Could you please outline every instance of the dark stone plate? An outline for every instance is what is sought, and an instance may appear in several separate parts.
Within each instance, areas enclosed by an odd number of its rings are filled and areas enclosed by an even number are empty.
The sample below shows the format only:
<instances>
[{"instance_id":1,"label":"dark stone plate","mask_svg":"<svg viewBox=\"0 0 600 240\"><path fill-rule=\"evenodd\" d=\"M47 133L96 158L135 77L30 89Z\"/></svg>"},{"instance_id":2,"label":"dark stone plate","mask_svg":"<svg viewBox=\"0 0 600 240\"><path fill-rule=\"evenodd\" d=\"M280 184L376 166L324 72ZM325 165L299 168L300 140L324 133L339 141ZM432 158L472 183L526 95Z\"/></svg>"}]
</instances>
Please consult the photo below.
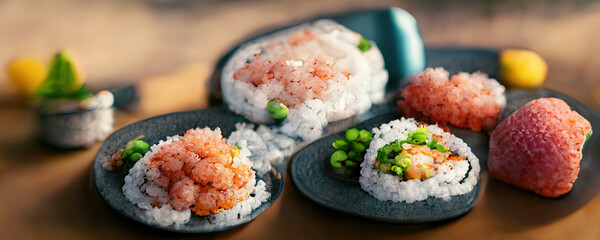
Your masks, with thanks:
<instances>
[{"instance_id":1,"label":"dark stone plate","mask_svg":"<svg viewBox=\"0 0 600 240\"><path fill-rule=\"evenodd\" d=\"M473 191L463 195L452 197L449 201L445 201L440 198L431 198L409 204L390 201L380 201L363 190L358 182L358 177L354 175L354 179L344 179L330 170L328 159L335 150L331 145L334 140L344 138L343 131L320 139L301 149L292 156L291 172L292 180L302 194L319 204L342 212L380 221L406 223L419 223L437 221L456 217L466 213L472 208L476 201L480 190L480 182L476 185ZM471 147L478 158L487 157L488 147L486 134L466 130L452 129L454 134L465 141ZM402 117L395 113L388 113L373 118L355 126L361 129L371 129L398 118Z\"/></svg>"},{"instance_id":2,"label":"dark stone plate","mask_svg":"<svg viewBox=\"0 0 600 240\"><path fill-rule=\"evenodd\" d=\"M522 226L547 223L565 217L581 208L595 197L600 190L600 133L600 119L599 114L573 98L549 89L537 89L535 90L516 90L507 92L507 105L503 114L502 120L533 99L553 97L564 100L568 105L591 123L594 133L583 150L583 156L580 162L580 170L578 176L570 192L557 198L548 198L511 186L491 177L486 188L486 198L489 205L498 219ZM521 206L529 206L525 208Z\"/></svg>"},{"instance_id":3,"label":"dark stone plate","mask_svg":"<svg viewBox=\"0 0 600 240\"><path fill-rule=\"evenodd\" d=\"M201 110L172 113L144 120L125 127L115 132L107 138L99 150L94 160L93 169L93 178L101 197L114 209L125 216L152 227L177 232L200 233L222 231L244 224L254 219L272 205L279 197L283 189L287 162L272 165L274 170L267 174L262 178L267 184L267 191L271 193L271 197L257 209L254 210L251 214L236 221L229 221L225 226L217 226L201 222L202 218L193 215L190 221L178 230L172 226L164 227L150 223L142 218L142 210L128 201L122 191L125 175L120 173L108 171L102 168L99 159L110 156L132 139L140 135L146 135L143 139L151 144L156 144L160 140L164 140L167 136L182 135L188 129L200 127L220 128L224 137L228 137L235 129L235 122L248 122L242 117L231 113L220 107Z\"/></svg>"},{"instance_id":4,"label":"dark stone plate","mask_svg":"<svg viewBox=\"0 0 600 240\"><path fill-rule=\"evenodd\" d=\"M408 223L416 223L436 221L457 217L469 211L474 205L478 195L481 181L473 191L467 194L454 197L449 202L439 199L432 198L410 204L387 201L382 202L371 196L361 188L357 178L341 177L330 170L328 163L328 158L335 150L330 146L334 140L344 138L343 131L323 138L308 145L297 152L292 156L291 172L292 180L302 194L319 204L332 209L358 216L381 221ZM548 219L556 219L567 215L577 210L595 197L600 190L600 177L598 173L600 166L598 159L600 155L600 133L592 136L584 150L578 179L575 183L571 192L555 199L542 197L513 187L505 188L501 182L491 179L492 186L486 187L490 195L487 199L492 199L494 205L513 206L503 207L503 211L495 213L501 218L508 216L544 216ZM506 92L507 105L502 117L505 118L528 102L534 99L548 97L562 98L574 110L590 121L593 129L600 129L600 120L597 114L576 100L554 91L546 89L536 90L515 90ZM486 170L486 164L489 148L488 135L482 132L476 132L451 127L451 132L465 141L480 160L482 172ZM358 128L369 129L402 117L394 113L388 113L373 118L357 125ZM510 209L519 209L518 214ZM524 205L528 208L518 207Z\"/></svg>"}]
</instances>

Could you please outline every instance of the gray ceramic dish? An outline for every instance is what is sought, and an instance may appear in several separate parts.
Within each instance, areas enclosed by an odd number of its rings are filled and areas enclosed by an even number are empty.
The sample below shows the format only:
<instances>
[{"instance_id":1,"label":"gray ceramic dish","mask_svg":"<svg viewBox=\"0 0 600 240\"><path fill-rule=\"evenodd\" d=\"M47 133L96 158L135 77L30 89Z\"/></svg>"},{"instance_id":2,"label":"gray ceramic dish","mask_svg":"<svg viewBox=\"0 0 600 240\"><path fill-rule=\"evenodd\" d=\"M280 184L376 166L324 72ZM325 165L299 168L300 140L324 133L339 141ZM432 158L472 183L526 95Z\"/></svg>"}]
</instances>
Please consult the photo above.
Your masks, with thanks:
<instances>
[{"instance_id":1,"label":"gray ceramic dish","mask_svg":"<svg viewBox=\"0 0 600 240\"><path fill-rule=\"evenodd\" d=\"M295 153L292 158L291 171L292 180L302 194L319 204L332 209L358 216L381 221L408 223L417 223L437 221L457 217L469 211L475 204L479 191L481 182L472 192L463 195L454 197L449 201L431 198L423 201L410 204L387 201L382 202L371 196L362 189L358 182L358 176L348 177L341 177L329 169L328 158L335 151L330 145L335 140L344 138L343 131L312 143ZM600 190L600 175L596 174L600 166L598 159L600 155L600 134L595 134L588 142L583 154L579 176L571 192L557 199L551 199L540 197L532 193L521 196L523 201L532 204L525 215L555 215L560 212L559 216L564 216L578 209L591 200ZM545 89L525 90L508 91L506 95L508 103L503 114L502 120L531 100L544 97L553 97L562 99L568 103L572 109L579 113L591 122L593 129L600 129L600 120L598 116L578 101L557 92ZM465 141L480 160L481 170L485 171L488 152L488 135L482 132L475 132L463 129L451 128L451 132ZM355 126L364 129L369 129L401 117L393 112L375 117ZM510 191L523 191L512 187ZM554 209L552 214L548 214L548 209ZM509 198L505 202L512 202Z\"/></svg>"},{"instance_id":2,"label":"gray ceramic dish","mask_svg":"<svg viewBox=\"0 0 600 240\"><path fill-rule=\"evenodd\" d=\"M450 201L445 201L439 198L431 198L409 204L390 201L380 201L363 190L358 182L358 176L342 176L332 171L328 159L335 150L331 145L334 140L344 138L344 132L339 132L312 143L295 153L292 158L291 175L294 183L302 194L319 204L346 213L380 221L404 223L419 223L437 221L456 217L466 213L475 205L480 189L480 183L477 184L473 191L463 195L452 197ZM487 156L487 134L452 128L453 134L462 139L472 148L474 153L480 158ZM371 129L401 117L393 112L375 117L357 125L358 129Z\"/></svg>"},{"instance_id":3,"label":"gray ceramic dish","mask_svg":"<svg viewBox=\"0 0 600 240\"><path fill-rule=\"evenodd\" d=\"M151 144L156 144L160 140L164 140L167 136L180 135L189 129L199 127L220 128L224 137L228 137L235 129L235 123L242 122L248 122L243 117L235 115L220 107L201 110L172 113L140 121L120 129L108 137L99 150L94 160L93 169L93 178L101 197L114 209L125 216L152 227L176 232L199 233L222 231L244 224L254 219L272 205L281 194L283 187L287 162L273 165L273 170L262 178L267 184L267 189L271 194L270 199L249 215L238 220L228 222L223 226L202 223L202 218L193 216L190 221L180 228L175 228L171 226L164 227L150 223L144 219L142 210L128 201L122 191L125 175L117 172L113 172L103 169L100 163L100 159L109 157L129 141L140 135L145 135L143 139Z\"/></svg>"}]
</instances>

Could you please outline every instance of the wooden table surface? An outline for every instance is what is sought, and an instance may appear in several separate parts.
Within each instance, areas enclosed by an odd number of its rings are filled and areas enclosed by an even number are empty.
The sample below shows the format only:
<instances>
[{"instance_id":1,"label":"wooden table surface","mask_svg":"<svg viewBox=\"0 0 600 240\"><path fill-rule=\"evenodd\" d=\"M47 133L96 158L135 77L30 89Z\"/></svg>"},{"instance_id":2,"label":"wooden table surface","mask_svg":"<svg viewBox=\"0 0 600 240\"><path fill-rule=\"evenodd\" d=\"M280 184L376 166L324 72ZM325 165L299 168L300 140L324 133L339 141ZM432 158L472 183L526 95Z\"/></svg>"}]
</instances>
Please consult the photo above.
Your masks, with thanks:
<instances>
[{"instance_id":1,"label":"wooden table surface","mask_svg":"<svg viewBox=\"0 0 600 240\"><path fill-rule=\"evenodd\" d=\"M600 60L600 2L583 0L573 1L484 1L358 1L269 1L187 1L181 0L93 1L60 0L56 1L0 0L0 65L5 66L13 57L30 56L47 59L57 50L65 48L72 52L87 75L87 82L94 90L127 84L149 82L157 76L173 76L178 70L192 65L211 70L219 56L237 42L258 31L317 15L384 6L397 6L405 9L415 16L425 43L429 46L472 46L498 48L519 47L537 50L549 63L549 76L544 86L565 93L596 109L600 108L600 78L597 72ZM372 238L385 239L403 237L414 239L456 238L495 239L600 239L600 195L590 201L559 209L547 209L547 213L531 215L531 205L553 200L543 199L489 179L485 171L482 175L482 192L474 208L463 217L438 223L413 225L380 223L343 214L319 206L300 194L288 176L282 196L271 208L250 223L225 232L205 235L182 235L152 229L125 218L106 205L95 190L90 177L92 161L101 143L85 149L61 150L50 147L39 140L39 126L34 111L16 95L4 73L0 75L0 207L0 239L102 239L213 238L241 239ZM198 103L186 104L175 103L159 110L117 111L115 129L159 113L206 106L206 94L201 90ZM205 80L209 70L204 70L198 81ZM159 94L150 88L148 95Z\"/></svg>"}]
</instances>

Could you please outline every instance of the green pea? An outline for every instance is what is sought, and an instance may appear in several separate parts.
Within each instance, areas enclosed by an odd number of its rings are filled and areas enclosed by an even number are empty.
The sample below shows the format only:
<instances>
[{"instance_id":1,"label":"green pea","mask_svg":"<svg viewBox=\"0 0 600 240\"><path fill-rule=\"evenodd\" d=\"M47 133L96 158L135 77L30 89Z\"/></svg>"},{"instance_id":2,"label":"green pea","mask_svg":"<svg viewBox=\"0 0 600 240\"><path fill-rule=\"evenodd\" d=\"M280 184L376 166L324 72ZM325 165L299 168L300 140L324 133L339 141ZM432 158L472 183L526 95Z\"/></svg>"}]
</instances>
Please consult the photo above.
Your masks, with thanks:
<instances>
[{"instance_id":1,"label":"green pea","mask_svg":"<svg viewBox=\"0 0 600 240\"><path fill-rule=\"evenodd\" d=\"M124 159L128 157L133 153L135 152L135 150L132 146L132 148L125 149L121 155L121 158Z\"/></svg>"},{"instance_id":2,"label":"green pea","mask_svg":"<svg viewBox=\"0 0 600 240\"><path fill-rule=\"evenodd\" d=\"M286 118L288 116L289 112L288 108L282 103L278 100L271 100L268 104L267 109L270 117L276 120L282 120Z\"/></svg>"},{"instance_id":3,"label":"green pea","mask_svg":"<svg viewBox=\"0 0 600 240\"><path fill-rule=\"evenodd\" d=\"M356 128L351 128L347 130L346 129L345 136L345 140L348 142L354 142L359 136L359 130Z\"/></svg>"},{"instance_id":4,"label":"green pea","mask_svg":"<svg viewBox=\"0 0 600 240\"><path fill-rule=\"evenodd\" d=\"M356 154L352 159L357 162L361 162L363 161L363 157L361 153L356 153Z\"/></svg>"},{"instance_id":5,"label":"green pea","mask_svg":"<svg viewBox=\"0 0 600 240\"><path fill-rule=\"evenodd\" d=\"M357 157L358 154L359 153L354 150L350 150L352 151L348 152L348 158L353 159Z\"/></svg>"},{"instance_id":6,"label":"green pea","mask_svg":"<svg viewBox=\"0 0 600 240\"><path fill-rule=\"evenodd\" d=\"M332 145L335 149L340 150L344 150L346 151L350 149L350 145L346 141L342 140L335 140L333 144Z\"/></svg>"},{"instance_id":7,"label":"green pea","mask_svg":"<svg viewBox=\"0 0 600 240\"><path fill-rule=\"evenodd\" d=\"M354 167L358 166L358 163L354 162L350 160L346 160L345 163L346 165L350 167Z\"/></svg>"},{"instance_id":8,"label":"green pea","mask_svg":"<svg viewBox=\"0 0 600 240\"><path fill-rule=\"evenodd\" d=\"M349 159L359 163L363 161L363 157L361 153L360 153L357 152L353 150L348 153L348 157Z\"/></svg>"},{"instance_id":9,"label":"green pea","mask_svg":"<svg viewBox=\"0 0 600 240\"><path fill-rule=\"evenodd\" d=\"M348 159L347 153L342 150L338 150L331 155L330 160L331 165L335 168L341 168L341 163L346 160Z\"/></svg>"},{"instance_id":10,"label":"green pea","mask_svg":"<svg viewBox=\"0 0 600 240\"><path fill-rule=\"evenodd\" d=\"M131 161L135 162L142 158L142 154L137 152L132 154L128 157Z\"/></svg>"},{"instance_id":11,"label":"green pea","mask_svg":"<svg viewBox=\"0 0 600 240\"><path fill-rule=\"evenodd\" d=\"M362 36L357 47L361 52L365 52L369 50L370 49L372 45L371 44L368 40L363 37Z\"/></svg>"},{"instance_id":12,"label":"green pea","mask_svg":"<svg viewBox=\"0 0 600 240\"><path fill-rule=\"evenodd\" d=\"M142 140L135 140L131 142L135 152L144 153L149 150L149 144L146 142Z\"/></svg>"},{"instance_id":13,"label":"green pea","mask_svg":"<svg viewBox=\"0 0 600 240\"><path fill-rule=\"evenodd\" d=\"M366 148L362 143L358 142L352 142L351 145L353 150L354 150L358 152L363 152L367 149Z\"/></svg>"},{"instance_id":14,"label":"green pea","mask_svg":"<svg viewBox=\"0 0 600 240\"><path fill-rule=\"evenodd\" d=\"M372 133L366 130L360 130L359 133L359 137L358 137L361 142L369 144L372 139Z\"/></svg>"}]
</instances>

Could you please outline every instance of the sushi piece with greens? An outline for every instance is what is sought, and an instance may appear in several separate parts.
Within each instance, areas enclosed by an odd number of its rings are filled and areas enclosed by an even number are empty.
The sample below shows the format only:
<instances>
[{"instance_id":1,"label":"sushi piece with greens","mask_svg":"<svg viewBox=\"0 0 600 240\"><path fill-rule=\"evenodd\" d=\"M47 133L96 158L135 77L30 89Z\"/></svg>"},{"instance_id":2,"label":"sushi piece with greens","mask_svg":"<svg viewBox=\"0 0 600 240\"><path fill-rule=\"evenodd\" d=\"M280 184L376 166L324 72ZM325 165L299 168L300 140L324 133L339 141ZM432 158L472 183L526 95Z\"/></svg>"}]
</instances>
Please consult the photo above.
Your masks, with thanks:
<instances>
[{"instance_id":1,"label":"sushi piece with greens","mask_svg":"<svg viewBox=\"0 0 600 240\"><path fill-rule=\"evenodd\" d=\"M114 122L112 106L115 98L111 92L104 90L95 94L90 91L84 83L73 62L65 52L59 52L51 63L49 72L45 80L34 94L39 104L39 112L43 139L51 145L62 148L76 148L89 146L103 139L112 131Z\"/></svg>"},{"instance_id":2,"label":"sushi piece with greens","mask_svg":"<svg viewBox=\"0 0 600 240\"><path fill-rule=\"evenodd\" d=\"M310 24L305 24L265 36L242 46L236 51L224 67L221 76L221 84L223 99L232 111L242 115L254 122L262 124L280 123L282 132L293 137L298 137L304 140L313 140L321 136L323 128L330 122L350 117L367 111L373 103L383 102L384 89L388 79L388 74L384 67L383 57L375 43L365 39L360 35L330 20L321 20Z\"/></svg>"},{"instance_id":3,"label":"sushi piece with greens","mask_svg":"<svg viewBox=\"0 0 600 240\"><path fill-rule=\"evenodd\" d=\"M271 197L267 189L267 185L260 177L253 168L253 162L248 158L251 154L249 147L230 145L222 136L219 127L213 130L207 127L187 130L182 136L178 135L168 137L151 146L147 151L147 145L134 141L126 145L124 150L119 150L124 157L128 153L135 154L136 150L146 151L142 158L138 159L125 177L123 192L127 199L141 209L142 217L151 223L161 226L172 226L180 228L194 216L202 217L202 222L208 224L223 225L230 221L235 221L248 215ZM107 170L115 169L114 161L108 161L103 165Z\"/></svg>"},{"instance_id":4,"label":"sushi piece with greens","mask_svg":"<svg viewBox=\"0 0 600 240\"><path fill-rule=\"evenodd\" d=\"M434 125L418 124L417 120L401 118L373 129L374 136L369 148L366 152L364 161L361 165L361 175L359 180L361 187L371 195L382 201L390 201L411 203L425 200L430 197L448 200L452 197L469 193L474 190L479 178L480 167L478 159L464 141Z\"/></svg>"}]
</instances>

